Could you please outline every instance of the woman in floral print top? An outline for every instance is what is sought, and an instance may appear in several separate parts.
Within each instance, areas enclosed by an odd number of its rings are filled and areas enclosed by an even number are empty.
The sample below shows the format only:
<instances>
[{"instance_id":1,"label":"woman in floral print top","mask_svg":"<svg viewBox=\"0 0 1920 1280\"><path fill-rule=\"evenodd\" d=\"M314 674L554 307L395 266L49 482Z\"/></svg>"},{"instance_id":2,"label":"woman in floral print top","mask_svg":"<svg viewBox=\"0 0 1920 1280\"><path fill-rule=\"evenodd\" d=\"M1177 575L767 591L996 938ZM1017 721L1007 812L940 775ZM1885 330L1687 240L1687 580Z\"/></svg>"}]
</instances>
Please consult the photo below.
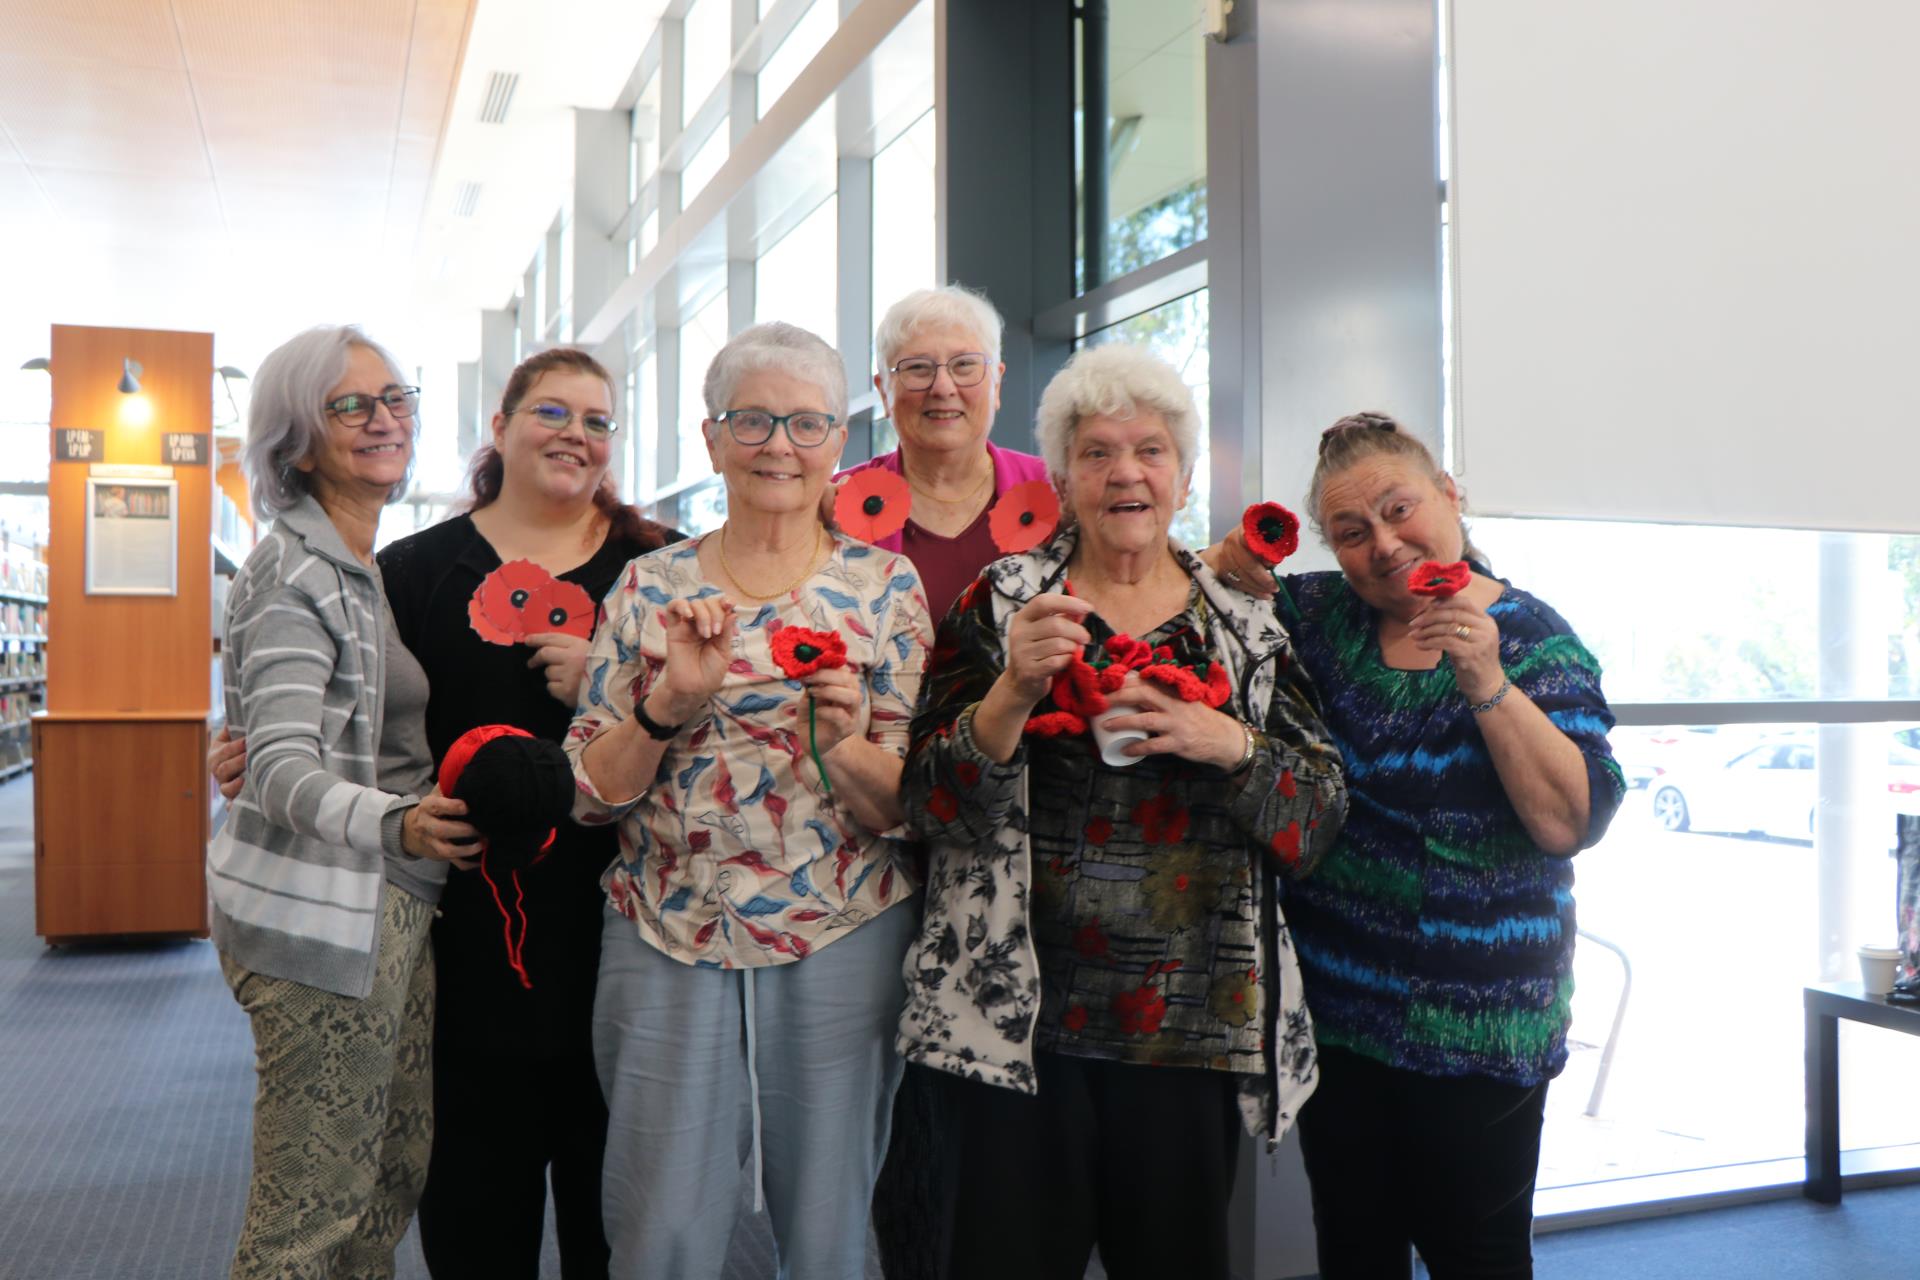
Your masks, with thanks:
<instances>
[{"instance_id":1,"label":"woman in floral print top","mask_svg":"<svg viewBox=\"0 0 1920 1280\"><path fill-rule=\"evenodd\" d=\"M1314 1051L1290 940L1278 913L1273 873L1304 874L1332 843L1346 806L1341 766L1273 610L1223 584L1194 556L1167 540L1196 452L1194 406L1176 372L1145 350L1109 345L1077 354L1044 393L1038 433L1072 523L1046 547L994 563L947 617L929 665L906 775L909 813L932 844L926 922L907 960L909 1000L900 1028L903 1053L947 1075L960 1166L950 1276L1081 1276L1094 1243L1112 1276L1227 1276L1227 1214L1241 1122L1276 1139L1314 1084ZM1109 703L1127 707L1103 727L1145 731L1120 767L1104 762L1087 729Z\"/></svg>"},{"instance_id":2,"label":"woman in floral print top","mask_svg":"<svg viewBox=\"0 0 1920 1280\"><path fill-rule=\"evenodd\" d=\"M913 912L894 909L917 890L902 850L901 763L931 631L921 580L904 557L825 532L816 512L845 437L846 383L841 358L817 336L778 322L746 329L718 352L705 380L707 448L727 487L728 522L715 534L633 560L606 604L568 744L579 790L577 819L619 823L620 857L604 877L609 899L595 1007L595 1060L611 1114L602 1194L614 1276L719 1274L738 1203L741 1138L750 1135L756 1190L769 1207L783 1275L859 1275L864 1262L869 1200L885 1146L885 1120L901 1067L891 1038L904 996L899 963L914 926Z\"/></svg>"}]
</instances>

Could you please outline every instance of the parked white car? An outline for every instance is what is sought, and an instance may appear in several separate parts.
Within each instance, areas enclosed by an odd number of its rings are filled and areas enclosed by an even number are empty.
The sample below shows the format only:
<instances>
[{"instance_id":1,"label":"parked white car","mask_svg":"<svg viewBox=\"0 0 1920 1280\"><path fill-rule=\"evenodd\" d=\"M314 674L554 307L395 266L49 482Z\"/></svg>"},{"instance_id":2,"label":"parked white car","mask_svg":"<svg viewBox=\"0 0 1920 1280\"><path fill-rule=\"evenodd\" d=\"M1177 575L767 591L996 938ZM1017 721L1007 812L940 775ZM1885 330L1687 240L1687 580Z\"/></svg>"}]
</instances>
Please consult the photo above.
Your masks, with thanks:
<instances>
[{"instance_id":1,"label":"parked white car","mask_svg":"<svg viewBox=\"0 0 1920 1280\"><path fill-rule=\"evenodd\" d=\"M1698 757L1664 770L1649 783L1653 816L1659 826L1669 831L1753 832L1801 841L1811 837L1817 800L1814 742L1811 732L1773 736L1718 760ZM1888 742L1885 819L1890 837L1895 812L1920 812L1920 752L1896 736Z\"/></svg>"}]
</instances>

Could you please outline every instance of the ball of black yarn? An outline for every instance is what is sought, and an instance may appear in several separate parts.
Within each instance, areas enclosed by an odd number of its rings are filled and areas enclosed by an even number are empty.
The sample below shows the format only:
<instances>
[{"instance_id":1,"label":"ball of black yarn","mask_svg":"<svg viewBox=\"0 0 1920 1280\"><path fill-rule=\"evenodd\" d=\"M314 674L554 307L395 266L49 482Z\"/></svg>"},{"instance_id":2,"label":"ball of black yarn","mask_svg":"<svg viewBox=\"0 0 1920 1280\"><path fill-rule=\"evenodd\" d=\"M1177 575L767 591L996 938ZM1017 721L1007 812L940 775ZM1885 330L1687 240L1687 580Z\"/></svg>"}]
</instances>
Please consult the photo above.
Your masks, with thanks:
<instances>
[{"instance_id":1,"label":"ball of black yarn","mask_svg":"<svg viewBox=\"0 0 1920 1280\"><path fill-rule=\"evenodd\" d=\"M487 865L498 870L511 870L530 865L553 830L568 819L576 792L571 766L562 748L551 740L503 735L481 745L459 774L453 796L467 804L466 821L478 829L488 842Z\"/></svg>"}]
</instances>

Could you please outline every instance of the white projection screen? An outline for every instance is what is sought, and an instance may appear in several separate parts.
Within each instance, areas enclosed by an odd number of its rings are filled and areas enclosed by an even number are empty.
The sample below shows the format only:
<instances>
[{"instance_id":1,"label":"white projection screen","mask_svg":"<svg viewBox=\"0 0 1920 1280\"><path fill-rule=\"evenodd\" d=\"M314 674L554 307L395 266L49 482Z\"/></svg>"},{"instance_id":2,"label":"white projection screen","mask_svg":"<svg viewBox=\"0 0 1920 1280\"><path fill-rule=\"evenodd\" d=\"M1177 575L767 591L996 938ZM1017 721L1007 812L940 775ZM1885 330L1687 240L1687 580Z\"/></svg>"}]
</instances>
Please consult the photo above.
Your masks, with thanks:
<instances>
[{"instance_id":1,"label":"white projection screen","mask_svg":"<svg viewBox=\"0 0 1920 1280\"><path fill-rule=\"evenodd\" d=\"M1456 464L1475 512L1522 515L1920 533L1920 0L1453 0L1450 25Z\"/></svg>"}]
</instances>

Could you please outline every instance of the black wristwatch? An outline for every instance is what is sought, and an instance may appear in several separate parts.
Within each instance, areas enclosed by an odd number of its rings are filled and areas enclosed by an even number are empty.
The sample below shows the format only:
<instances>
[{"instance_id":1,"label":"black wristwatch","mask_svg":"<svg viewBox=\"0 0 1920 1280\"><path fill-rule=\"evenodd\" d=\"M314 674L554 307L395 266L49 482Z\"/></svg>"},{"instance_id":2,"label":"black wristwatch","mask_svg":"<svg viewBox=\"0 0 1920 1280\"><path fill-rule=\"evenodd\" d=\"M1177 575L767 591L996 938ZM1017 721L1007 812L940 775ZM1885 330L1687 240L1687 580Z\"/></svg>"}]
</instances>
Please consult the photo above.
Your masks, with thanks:
<instances>
[{"instance_id":1,"label":"black wristwatch","mask_svg":"<svg viewBox=\"0 0 1920 1280\"><path fill-rule=\"evenodd\" d=\"M677 737L685 725L663 725L653 720L644 710L644 697L635 704L634 715L637 722L644 731L653 739L669 743Z\"/></svg>"}]
</instances>

